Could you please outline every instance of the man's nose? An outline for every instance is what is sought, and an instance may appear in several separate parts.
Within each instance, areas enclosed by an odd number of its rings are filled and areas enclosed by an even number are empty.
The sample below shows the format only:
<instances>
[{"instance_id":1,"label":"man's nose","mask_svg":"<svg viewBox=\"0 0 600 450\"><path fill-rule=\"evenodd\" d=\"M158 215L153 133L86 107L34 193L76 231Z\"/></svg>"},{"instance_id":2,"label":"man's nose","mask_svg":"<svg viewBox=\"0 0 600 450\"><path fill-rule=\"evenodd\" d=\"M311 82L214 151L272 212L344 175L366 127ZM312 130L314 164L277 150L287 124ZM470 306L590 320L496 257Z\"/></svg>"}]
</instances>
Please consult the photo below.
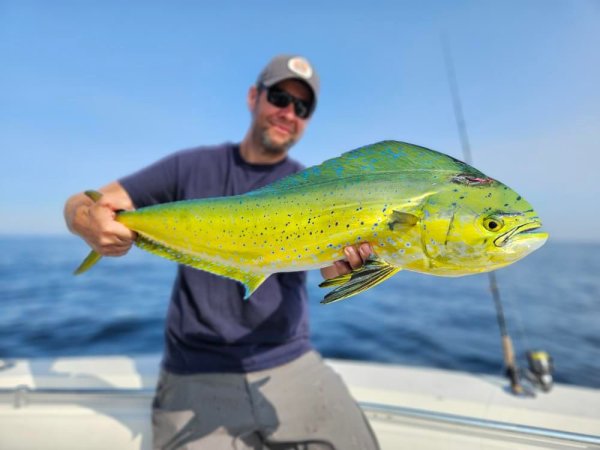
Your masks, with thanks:
<instances>
[{"instance_id":1,"label":"man's nose","mask_svg":"<svg viewBox=\"0 0 600 450\"><path fill-rule=\"evenodd\" d=\"M293 102L290 102L287 106L281 109L282 115L284 115L287 119L291 120L295 119L295 115L294 106Z\"/></svg>"}]
</instances>

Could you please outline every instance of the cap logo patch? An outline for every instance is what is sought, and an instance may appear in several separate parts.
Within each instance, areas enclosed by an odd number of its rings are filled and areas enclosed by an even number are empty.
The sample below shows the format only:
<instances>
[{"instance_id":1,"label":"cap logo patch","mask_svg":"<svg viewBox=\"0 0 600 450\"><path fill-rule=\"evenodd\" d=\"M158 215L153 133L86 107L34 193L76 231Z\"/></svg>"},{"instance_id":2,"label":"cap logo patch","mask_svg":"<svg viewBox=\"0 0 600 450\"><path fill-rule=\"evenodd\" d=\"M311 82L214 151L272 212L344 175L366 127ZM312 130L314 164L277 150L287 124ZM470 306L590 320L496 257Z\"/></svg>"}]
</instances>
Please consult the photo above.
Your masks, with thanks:
<instances>
[{"instance_id":1,"label":"cap logo patch","mask_svg":"<svg viewBox=\"0 0 600 450\"><path fill-rule=\"evenodd\" d=\"M288 68L293 72L303 78L308 79L312 76L313 72L312 68L308 62L308 61L303 58L299 57L293 57L288 62Z\"/></svg>"}]
</instances>

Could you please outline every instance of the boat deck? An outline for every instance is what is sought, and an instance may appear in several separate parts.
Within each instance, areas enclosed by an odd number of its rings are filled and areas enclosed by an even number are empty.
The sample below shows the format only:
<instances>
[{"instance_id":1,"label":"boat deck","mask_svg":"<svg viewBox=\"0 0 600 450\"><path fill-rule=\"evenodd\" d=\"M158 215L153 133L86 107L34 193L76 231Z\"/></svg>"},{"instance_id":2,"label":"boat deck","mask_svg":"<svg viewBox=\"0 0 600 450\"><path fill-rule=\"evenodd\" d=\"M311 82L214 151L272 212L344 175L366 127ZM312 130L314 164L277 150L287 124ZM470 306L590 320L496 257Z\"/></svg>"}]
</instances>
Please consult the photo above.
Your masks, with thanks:
<instances>
[{"instance_id":1,"label":"boat deck","mask_svg":"<svg viewBox=\"0 0 600 450\"><path fill-rule=\"evenodd\" d=\"M534 397L517 397L511 394L506 380L492 376L426 368L330 360L329 364L342 376L365 412L378 436L383 450L410 449L537 449L600 448L600 390L557 384L550 393L539 393ZM0 364L0 449L151 449L150 409L159 361L158 356L136 357L111 357L69 358L4 361Z\"/></svg>"}]
</instances>

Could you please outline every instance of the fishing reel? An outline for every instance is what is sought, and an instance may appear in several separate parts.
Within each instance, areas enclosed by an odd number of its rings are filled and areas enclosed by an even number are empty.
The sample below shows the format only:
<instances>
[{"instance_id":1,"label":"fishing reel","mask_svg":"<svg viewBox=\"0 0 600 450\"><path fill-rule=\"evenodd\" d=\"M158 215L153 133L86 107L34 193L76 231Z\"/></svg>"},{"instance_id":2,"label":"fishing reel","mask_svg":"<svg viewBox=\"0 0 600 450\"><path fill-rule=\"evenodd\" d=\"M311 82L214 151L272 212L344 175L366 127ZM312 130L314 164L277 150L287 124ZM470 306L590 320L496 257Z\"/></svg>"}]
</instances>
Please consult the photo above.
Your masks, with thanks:
<instances>
[{"instance_id":1,"label":"fishing reel","mask_svg":"<svg viewBox=\"0 0 600 450\"><path fill-rule=\"evenodd\" d=\"M549 392L553 385L553 371L554 369L552 357L545 351L541 350L533 350L525 352L528 363L528 368L524 370L524 376L535 388L540 389L544 392Z\"/></svg>"}]
</instances>

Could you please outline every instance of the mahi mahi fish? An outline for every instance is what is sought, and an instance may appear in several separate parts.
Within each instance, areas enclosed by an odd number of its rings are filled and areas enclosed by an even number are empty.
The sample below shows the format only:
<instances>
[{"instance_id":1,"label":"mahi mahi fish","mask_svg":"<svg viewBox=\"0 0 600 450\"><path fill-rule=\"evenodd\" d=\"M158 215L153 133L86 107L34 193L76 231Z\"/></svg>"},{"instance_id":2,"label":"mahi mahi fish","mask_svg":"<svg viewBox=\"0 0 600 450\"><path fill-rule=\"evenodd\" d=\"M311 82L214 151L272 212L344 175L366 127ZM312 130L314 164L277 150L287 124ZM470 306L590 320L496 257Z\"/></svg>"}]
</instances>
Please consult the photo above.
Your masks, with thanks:
<instances>
[{"instance_id":1,"label":"mahi mahi fish","mask_svg":"<svg viewBox=\"0 0 600 450\"><path fill-rule=\"evenodd\" d=\"M403 269L433 275L454 277L490 271L509 265L542 246L548 235L540 231L541 221L531 205L511 188L452 157L423 147L396 141L384 141L359 148L243 195L173 202L117 213L116 220L137 233L135 244L146 251L191 267L239 281L244 285L246 300L272 273L318 269L344 258L343 248L368 241L374 252L360 269L322 282L321 287L333 287L322 302L327 303L350 297L378 284ZM101 257L92 251L75 273L82 273ZM101 194L88 190L86 194L96 201Z\"/></svg>"}]
</instances>

